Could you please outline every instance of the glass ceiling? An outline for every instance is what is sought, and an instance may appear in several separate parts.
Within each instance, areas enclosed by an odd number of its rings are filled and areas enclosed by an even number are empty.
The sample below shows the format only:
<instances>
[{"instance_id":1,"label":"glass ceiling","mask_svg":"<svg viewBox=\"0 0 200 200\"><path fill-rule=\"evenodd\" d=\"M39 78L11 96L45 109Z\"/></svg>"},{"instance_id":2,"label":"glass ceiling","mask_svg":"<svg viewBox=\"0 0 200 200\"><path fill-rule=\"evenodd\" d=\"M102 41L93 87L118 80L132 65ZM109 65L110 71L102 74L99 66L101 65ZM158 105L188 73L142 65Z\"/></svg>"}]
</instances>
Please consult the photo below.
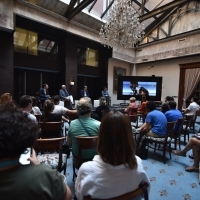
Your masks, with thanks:
<instances>
[{"instance_id":1,"label":"glass ceiling","mask_svg":"<svg viewBox=\"0 0 200 200\"><path fill-rule=\"evenodd\" d=\"M109 9L108 11L101 20L101 16L112 3L113 2L115 1L111 0L97 0L95 4L94 5L95 0L91 3L91 4L81 11L91 16L104 22L106 22L108 18L109 14ZM141 6L142 2L145 2L145 5L144 14L155 9L160 7L173 1L174 0L133 0L134 4L134 8L138 10L136 11L139 13L141 13ZM145 25L146 26L150 24L154 19L155 18L151 17L143 22ZM71 0L60 0L60 1L69 5L70 1ZM84 0L80 0L81 3ZM76 3L75 8L77 5ZM111 7L110 10L112 7L111 5Z\"/></svg>"}]
</instances>

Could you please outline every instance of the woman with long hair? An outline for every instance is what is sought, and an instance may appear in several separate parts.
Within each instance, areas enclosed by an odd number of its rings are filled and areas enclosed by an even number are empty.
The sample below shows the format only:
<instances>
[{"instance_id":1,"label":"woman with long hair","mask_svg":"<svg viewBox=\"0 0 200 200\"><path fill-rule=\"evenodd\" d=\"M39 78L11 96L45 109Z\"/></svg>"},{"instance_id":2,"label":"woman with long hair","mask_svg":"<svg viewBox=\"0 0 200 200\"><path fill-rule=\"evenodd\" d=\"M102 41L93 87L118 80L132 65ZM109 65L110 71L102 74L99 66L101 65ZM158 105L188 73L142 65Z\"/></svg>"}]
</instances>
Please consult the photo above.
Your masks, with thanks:
<instances>
[{"instance_id":1,"label":"woman with long hair","mask_svg":"<svg viewBox=\"0 0 200 200\"><path fill-rule=\"evenodd\" d=\"M96 198L105 199L119 196L137 189L140 183L146 182L150 185L149 180L143 168L142 162L140 158L135 155L135 149L136 145L133 137L130 122L126 116L122 113L118 111L109 111L103 118L100 127L99 133L99 137L97 149L99 155L94 156L93 161L87 162L81 165L75 185L76 197L80 200L82 200L84 196L90 195L92 198Z\"/></svg>"}]
</instances>

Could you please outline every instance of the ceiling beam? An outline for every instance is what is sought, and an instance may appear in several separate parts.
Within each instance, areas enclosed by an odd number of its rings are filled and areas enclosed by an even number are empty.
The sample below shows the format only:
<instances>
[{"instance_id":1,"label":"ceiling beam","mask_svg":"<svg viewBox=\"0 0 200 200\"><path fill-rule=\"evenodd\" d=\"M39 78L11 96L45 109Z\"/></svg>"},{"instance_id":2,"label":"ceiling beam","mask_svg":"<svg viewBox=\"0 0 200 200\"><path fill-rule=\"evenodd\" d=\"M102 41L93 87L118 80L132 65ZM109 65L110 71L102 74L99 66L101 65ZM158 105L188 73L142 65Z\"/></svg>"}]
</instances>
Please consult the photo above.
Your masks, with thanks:
<instances>
[{"instance_id":1,"label":"ceiling beam","mask_svg":"<svg viewBox=\"0 0 200 200\"><path fill-rule=\"evenodd\" d=\"M95 4L96 4L97 0L95 0L92 4L88 11L89 13L91 11Z\"/></svg>"},{"instance_id":2,"label":"ceiling beam","mask_svg":"<svg viewBox=\"0 0 200 200\"><path fill-rule=\"evenodd\" d=\"M160 26L161 23L168 18L171 14L177 10L177 8L174 8L173 10L169 12L165 12L155 20L147 27L146 27L144 31L145 33L144 37L148 36L151 32L159 26Z\"/></svg>"},{"instance_id":3,"label":"ceiling beam","mask_svg":"<svg viewBox=\"0 0 200 200\"><path fill-rule=\"evenodd\" d=\"M110 8L114 2L114 0L108 5L108 6L104 12L102 14L100 18L102 19L107 12Z\"/></svg>"},{"instance_id":4,"label":"ceiling beam","mask_svg":"<svg viewBox=\"0 0 200 200\"><path fill-rule=\"evenodd\" d=\"M139 17L140 22L141 22L148 19L152 17L154 17L159 14L164 12L170 9L174 9L173 8L185 3L189 1L192 1L190 0L178 0L171 2L154 10Z\"/></svg>"},{"instance_id":5,"label":"ceiling beam","mask_svg":"<svg viewBox=\"0 0 200 200\"><path fill-rule=\"evenodd\" d=\"M65 16L66 16L72 11L74 7L77 2L77 0L71 0L67 9L64 15Z\"/></svg>"},{"instance_id":6,"label":"ceiling beam","mask_svg":"<svg viewBox=\"0 0 200 200\"><path fill-rule=\"evenodd\" d=\"M131 0L134 2L141 8L142 7L141 3L140 3L136 0ZM144 7L144 11L149 12L150 12L145 6Z\"/></svg>"},{"instance_id":7,"label":"ceiling beam","mask_svg":"<svg viewBox=\"0 0 200 200\"><path fill-rule=\"evenodd\" d=\"M72 9L74 10L69 11L71 12L66 15L64 16L70 20L79 13L91 3L95 0L82 0L84 1L80 2L80 4L79 4L74 8ZM75 0L70 0L73 1Z\"/></svg>"}]
</instances>

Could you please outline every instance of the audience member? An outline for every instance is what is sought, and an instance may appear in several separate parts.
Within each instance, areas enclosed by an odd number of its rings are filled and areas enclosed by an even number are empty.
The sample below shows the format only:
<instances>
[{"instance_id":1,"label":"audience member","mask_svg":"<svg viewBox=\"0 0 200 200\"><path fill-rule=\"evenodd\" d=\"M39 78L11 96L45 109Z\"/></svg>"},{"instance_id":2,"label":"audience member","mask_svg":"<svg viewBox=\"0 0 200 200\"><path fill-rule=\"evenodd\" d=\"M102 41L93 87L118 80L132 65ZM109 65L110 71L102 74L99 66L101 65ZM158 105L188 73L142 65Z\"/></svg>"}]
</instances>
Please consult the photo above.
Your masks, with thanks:
<instances>
[{"instance_id":1,"label":"audience member","mask_svg":"<svg viewBox=\"0 0 200 200\"><path fill-rule=\"evenodd\" d=\"M50 98L50 96L48 92L48 87L49 89L48 84L44 83L46 84L43 84L43 88L40 88L39 93L39 98L42 104L48 99Z\"/></svg>"},{"instance_id":2,"label":"audience member","mask_svg":"<svg viewBox=\"0 0 200 200\"><path fill-rule=\"evenodd\" d=\"M65 121L69 122L67 114L77 114L77 110L70 110L64 107L65 106L60 106L59 103L60 103L60 99L59 95L56 95L52 97L54 104L54 108L53 113L61 114L62 116L63 121Z\"/></svg>"},{"instance_id":3,"label":"audience member","mask_svg":"<svg viewBox=\"0 0 200 200\"><path fill-rule=\"evenodd\" d=\"M166 117L168 122L171 122L176 121L180 118L183 118L183 116L181 112L177 109L176 108L176 102L174 101L169 101L168 105L170 110L164 113Z\"/></svg>"},{"instance_id":4,"label":"audience member","mask_svg":"<svg viewBox=\"0 0 200 200\"><path fill-rule=\"evenodd\" d=\"M31 121L35 122L36 123L37 123L37 119L34 115L30 113L32 110L32 104L33 100L32 102L32 97L27 95L23 95L25 96L20 97L19 101L21 109L22 109L22 111L27 113L28 114L28 118L32 120Z\"/></svg>"},{"instance_id":5,"label":"audience member","mask_svg":"<svg viewBox=\"0 0 200 200\"><path fill-rule=\"evenodd\" d=\"M132 133L130 122L126 116L122 113L118 111L111 111L106 114L101 123L99 133L99 137L97 149L99 155L96 155L93 159L93 161L86 162L82 164L78 172L78 176L76 180L75 186L75 190L76 196L79 200L82 200L84 196L90 196L95 199L106 199L115 197L132 191L138 188L139 184L143 182L148 182L149 186L148 190L150 190L150 182L147 176L143 167L141 159L135 155L135 150L136 146L133 138Z\"/></svg>"},{"instance_id":6,"label":"audience member","mask_svg":"<svg viewBox=\"0 0 200 200\"><path fill-rule=\"evenodd\" d=\"M57 122L62 121L62 114L54 113L53 114L54 109L54 105L55 106L53 101L49 100L46 100L44 103L44 112L42 116L41 115L41 120L44 122Z\"/></svg>"},{"instance_id":7,"label":"audience member","mask_svg":"<svg viewBox=\"0 0 200 200\"><path fill-rule=\"evenodd\" d=\"M192 139L191 137L189 141L183 150L173 150L172 152L177 155L179 156L183 156L186 157L186 153L190 150L192 149L193 153L194 160L194 164L192 166L188 166L184 169L189 172L199 172L200 153L200 139L198 139L194 137Z\"/></svg>"},{"instance_id":8,"label":"audience member","mask_svg":"<svg viewBox=\"0 0 200 200\"><path fill-rule=\"evenodd\" d=\"M187 109L184 110L184 114L188 114L195 115L196 114L196 110L197 112L200 108L200 107L197 102L198 102L198 99L200 98L196 97L192 97L191 100L191 102Z\"/></svg>"},{"instance_id":9,"label":"audience member","mask_svg":"<svg viewBox=\"0 0 200 200\"><path fill-rule=\"evenodd\" d=\"M156 109L156 105L153 101L149 101L147 104L147 108L149 111L148 115L147 113L146 122L141 126L140 130L144 133L145 131L145 135L153 137L165 137L166 133L167 124L167 120L164 114Z\"/></svg>"},{"instance_id":10,"label":"audience member","mask_svg":"<svg viewBox=\"0 0 200 200\"><path fill-rule=\"evenodd\" d=\"M109 105L110 96L108 92L107 87L104 87L102 93L101 91L102 97L105 97L107 105Z\"/></svg>"},{"instance_id":11,"label":"audience member","mask_svg":"<svg viewBox=\"0 0 200 200\"><path fill-rule=\"evenodd\" d=\"M138 107L135 101L136 101L136 98L134 97L132 97L128 100L130 100L130 102L128 106L124 111L124 112L128 113L126 114L127 116L132 115L137 115L137 112L135 112L131 109L134 108L138 108Z\"/></svg>"},{"instance_id":12,"label":"audience member","mask_svg":"<svg viewBox=\"0 0 200 200\"><path fill-rule=\"evenodd\" d=\"M94 136L98 135L99 128L100 124L100 122L96 120L91 118L92 104L85 98L81 98L76 105L79 118L71 121L68 132L67 144L70 146L72 146L72 152L73 156L77 157L78 155L78 149L77 142L75 136ZM93 150L87 150L87 151L83 153L83 159L92 159L96 152ZM85 126L85 130L84 128Z\"/></svg>"},{"instance_id":13,"label":"audience member","mask_svg":"<svg viewBox=\"0 0 200 200\"><path fill-rule=\"evenodd\" d=\"M166 96L165 101L165 102L166 103L162 104L161 109L162 112L164 113L170 110L170 108L168 106L168 102L170 101L174 101L174 98L170 96Z\"/></svg>"},{"instance_id":14,"label":"audience member","mask_svg":"<svg viewBox=\"0 0 200 200\"><path fill-rule=\"evenodd\" d=\"M0 100L0 105L4 105L3 104L12 102L12 95L9 93L5 93L1 95Z\"/></svg>"},{"instance_id":15,"label":"audience member","mask_svg":"<svg viewBox=\"0 0 200 200\"><path fill-rule=\"evenodd\" d=\"M81 97L89 97L89 93L87 89L87 86L84 86L84 90L83 88L80 93Z\"/></svg>"},{"instance_id":16,"label":"audience member","mask_svg":"<svg viewBox=\"0 0 200 200\"><path fill-rule=\"evenodd\" d=\"M30 120L27 113L24 113L20 110L13 104L7 104L0 107L0 178L0 194L1 200L13 199L28 200L26 199L33 200L37 199L44 200L50 199L61 200L71 200L71 192L69 188L63 181L61 174L56 170L51 169L39 163L36 156L33 146L36 141L37 135L39 133L39 129L37 125ZM26 165L21 165L19 161L20 155L27 151L27 148L32 148L32 153L30 159L30 164Z\"/></svg>"},{"instance_id":17,"label":"audience member","mask_svg":"<svg viewBox=\"0 0 200 200\"><path fill-rule=\"evenodd\" d=\"M104 114L103 112L105 111L109 111L109 107L106 105L106 101L105 97L100 97L99 101L99 105L95 110L95 112L99 117L100 122Z\"/></svg>"},{"instance_id":18,"label":"audience member","mask_svg":"<svg viewBox=\"0 0 200 200\"><path fill-rule=\"evenodd\" d=\"M33 95L32 97L32 109L31 113L35 115L42 115L41 111L40 110L38 106L37 108L37 102L35 97Z\"/></svg>"},{"instance_id":19,"label":"audience member","mask_svg":"<svg viewBox=\"0 0 200 200\"><path fill-rule=\"evenodd\" d=\"M62 85L60 91L59 89L59 93L61 100L66 100L66 99L71 101L73 104L73 98L71 94L70 96L67 90L65 85Z\"/></svg>"},{"instance_id":20,"label":"audience member","mask_svg":"<svg viewBox=\"0 0 200 200\"><path fill-rule=\"evenodd\" d=\"M146 107L148 100L147 102L146 96L142 96L142 103L138 109L137 113L138 111L138 114L147 114L148 112L147 105Z\"/></svg>"}]
</instances>

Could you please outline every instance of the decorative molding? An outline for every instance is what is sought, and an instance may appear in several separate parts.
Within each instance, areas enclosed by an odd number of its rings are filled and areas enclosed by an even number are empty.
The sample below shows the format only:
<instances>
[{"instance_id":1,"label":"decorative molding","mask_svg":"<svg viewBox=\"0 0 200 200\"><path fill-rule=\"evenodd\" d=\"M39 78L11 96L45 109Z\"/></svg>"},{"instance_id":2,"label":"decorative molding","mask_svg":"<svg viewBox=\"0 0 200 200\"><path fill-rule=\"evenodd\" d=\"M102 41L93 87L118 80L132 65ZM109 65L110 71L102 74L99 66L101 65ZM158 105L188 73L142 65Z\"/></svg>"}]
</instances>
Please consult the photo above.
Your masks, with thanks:
<instances>
[{"instance_id":1,"label":"decorative molding","mask_svg":"<svg viewBox=\"0 0 200 200\"><path fill-rule=\"evenodd\" d=\"M194 45L196 46L192 46L180 48L172 50L165 51L157 53L156 53L149 55L144 55L136 58L137 62L137 63L144 62L144 60L149 61L147 62L151 61L160 60L169 58L170 60L170 58L186 56L187 55L191 55L195 54L200 53L200 45Z\"/></svg>"}]
</instances>

